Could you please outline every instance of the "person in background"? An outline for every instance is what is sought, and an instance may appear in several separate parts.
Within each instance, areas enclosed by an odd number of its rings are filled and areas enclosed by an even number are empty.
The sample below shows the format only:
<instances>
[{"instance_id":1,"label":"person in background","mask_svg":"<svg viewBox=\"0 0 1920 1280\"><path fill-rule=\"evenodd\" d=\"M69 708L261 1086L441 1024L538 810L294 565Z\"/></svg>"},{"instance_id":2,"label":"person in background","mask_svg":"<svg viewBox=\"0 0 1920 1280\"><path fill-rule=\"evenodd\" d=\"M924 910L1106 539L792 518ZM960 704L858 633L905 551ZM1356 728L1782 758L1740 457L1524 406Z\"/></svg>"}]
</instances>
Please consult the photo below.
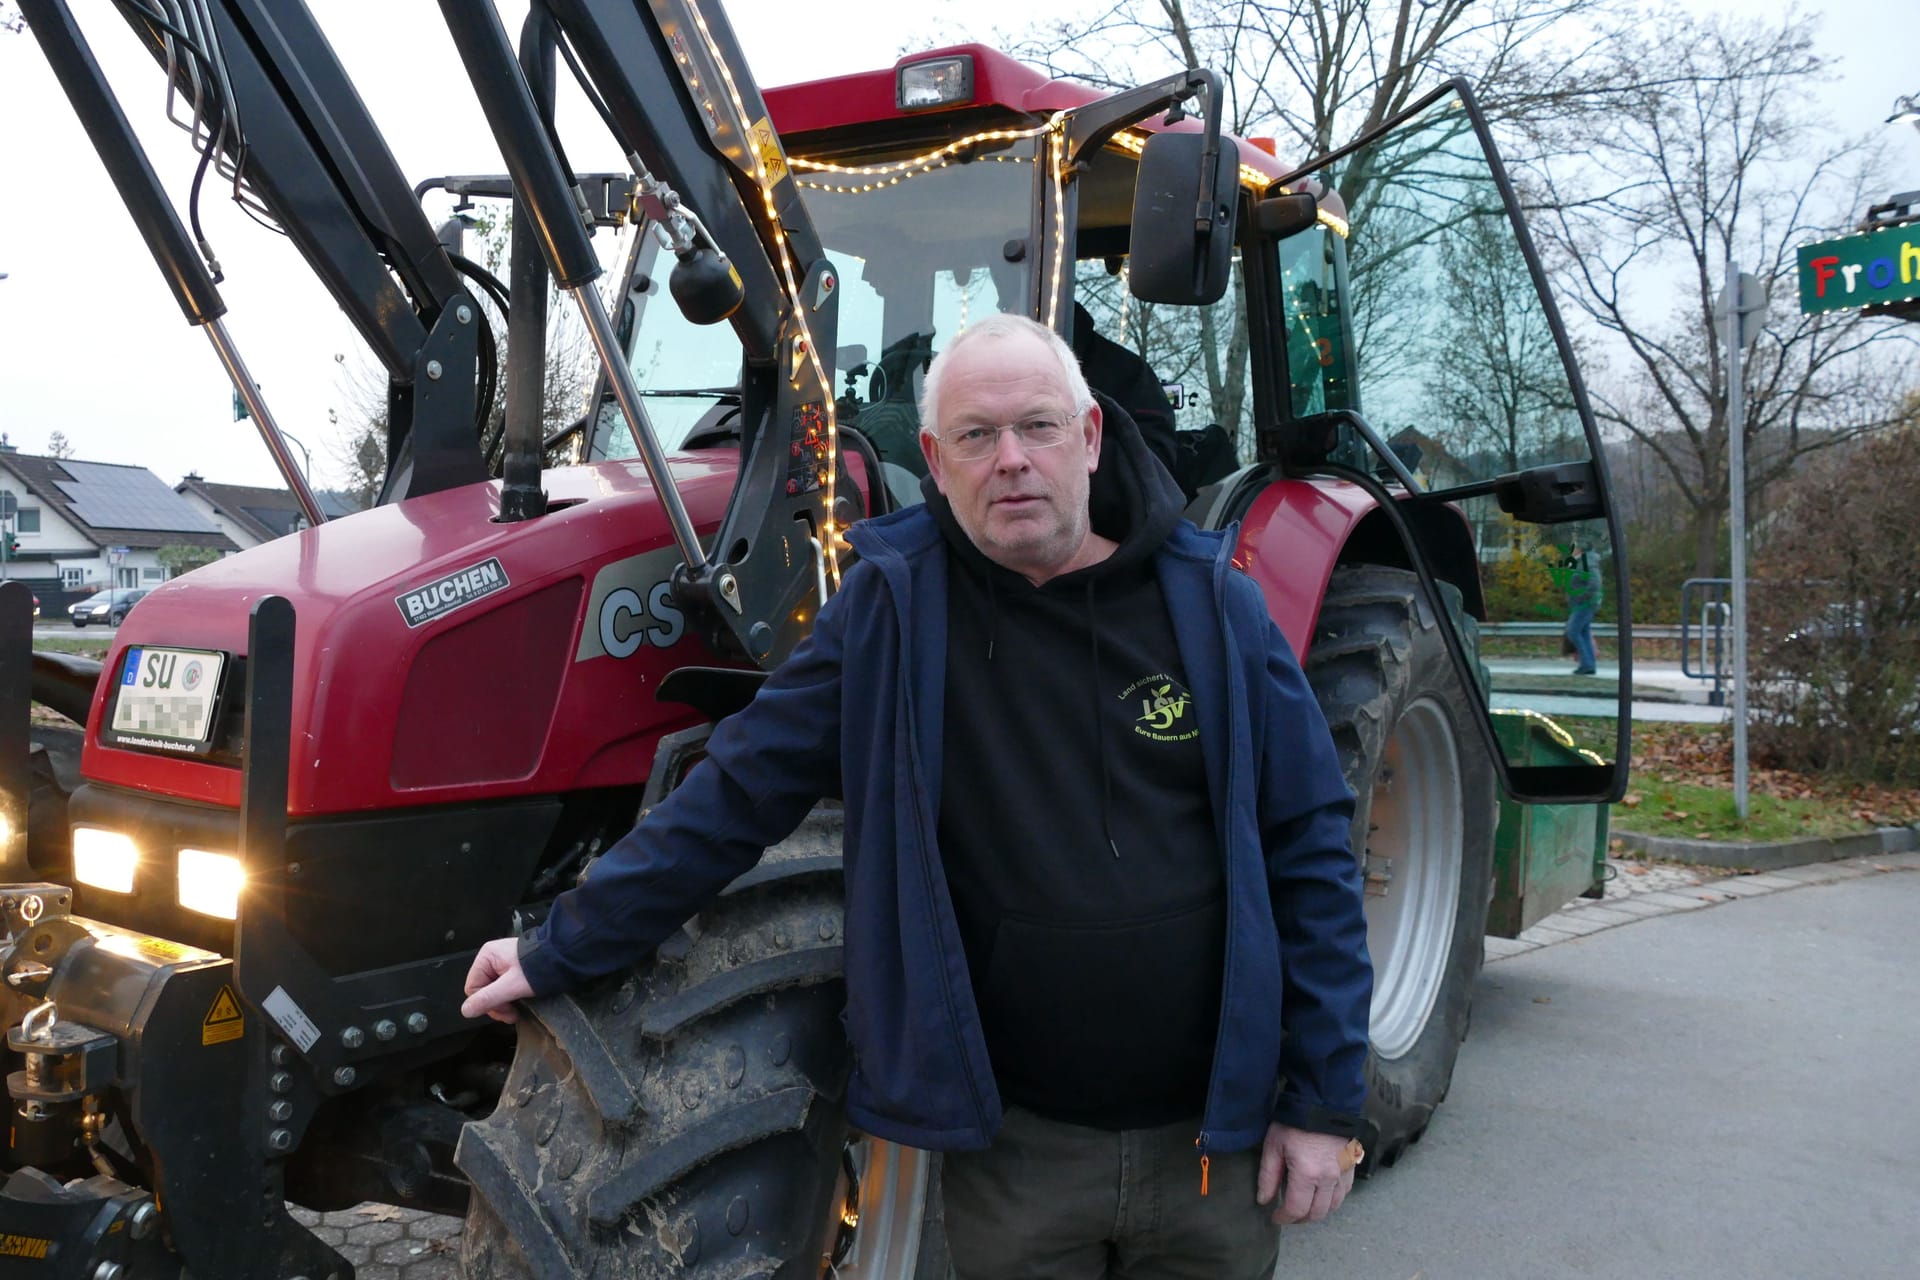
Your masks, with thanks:
<instances>
[{"instance_id":1,"label":"person in background","mask_svg":"<svg viewBox=\"0 0 1920 1280\"><path fill-rule=\"evenodd\" d=\"M1569 614L1564 633L1576 657L1575 675L1593 675L1597 673L1592 624L1602 600L1602 580L1596 557L1591 549L1576 538L1570 549L1567 591Z\"/></svg>"}]
</instances>

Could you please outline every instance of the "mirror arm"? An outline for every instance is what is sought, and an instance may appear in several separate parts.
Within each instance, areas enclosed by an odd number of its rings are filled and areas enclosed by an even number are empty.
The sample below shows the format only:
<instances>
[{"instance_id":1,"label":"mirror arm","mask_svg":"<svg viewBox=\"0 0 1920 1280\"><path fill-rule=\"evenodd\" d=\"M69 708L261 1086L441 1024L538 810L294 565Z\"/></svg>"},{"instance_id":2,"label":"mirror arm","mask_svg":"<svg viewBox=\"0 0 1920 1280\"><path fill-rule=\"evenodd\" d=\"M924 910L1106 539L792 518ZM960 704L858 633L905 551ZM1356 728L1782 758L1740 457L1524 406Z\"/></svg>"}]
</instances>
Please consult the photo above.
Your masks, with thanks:
<instances>
[{"instance_id":1,"label":"mirror arm","mask_svg":"<svg viewBox=\"0 0 1920 1280\"><path fill-rule=\"evenodd\" d=\"M1222 124L1222 94L1220 82L1215 73L1207 69L1194 69L1189 74L1204 83L1206 100L1203 134L1205 141L1202 157L1202 198L1195 207L1195 232L1202 236L1211 235L1214 224L1214 204L1203 194L1215 191L1220 160Z\"/></svg>"},{"instance_id":2,"label":"mirror arm","mask_svg":"<svg viewBox=\"0 0 1920 1280\"><path fill-rule=\"evenodd\" d=\"M1190 69L1075 110L1068 123L1067 172L1070 177L1120 131L1158 112L1170 109L1201 91L1207 92L1207 120L1211 144L1208 155L1217 157L1221 97L1218 78L1211 70Z\"/></svg>"},{"instance_id":3,"label":"mirror arm","mask_svg":"<svg viewBox=\"0 0 1920 1280\"><path fill-rule=\"evenodd\" d=\"M1592 461L1582 461L1544 465L1446 489L1442 495L1449 501L1494 495L1502 512L1527 523L1553 524L1598 518L1604 514Z\"/></svg>"}]
</instances>

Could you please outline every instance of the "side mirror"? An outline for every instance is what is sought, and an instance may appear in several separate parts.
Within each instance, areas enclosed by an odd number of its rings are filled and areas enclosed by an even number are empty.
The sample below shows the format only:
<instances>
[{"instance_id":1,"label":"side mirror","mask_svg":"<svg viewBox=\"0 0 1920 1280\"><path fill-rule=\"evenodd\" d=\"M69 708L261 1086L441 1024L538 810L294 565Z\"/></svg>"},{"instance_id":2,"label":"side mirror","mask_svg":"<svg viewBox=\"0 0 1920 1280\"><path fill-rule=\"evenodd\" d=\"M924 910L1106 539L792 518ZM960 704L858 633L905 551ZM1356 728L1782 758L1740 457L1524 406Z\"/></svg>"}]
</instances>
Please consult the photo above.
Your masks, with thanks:
<instances>
[{"instance_id":1,"label":"side mirror","mask_svg":"<svg viewBox=\"0 0 1920 1280\"><path fill-rule=\"evenodd\" d=\"M1266 197L1254 206L1255 225L1260 234L1276 241L1283 240L1312 227L1317 222L1318 202L1313 194L1306 192L1296 192Z\"/></svg>"},{"instance_id":2,"label":"side mirror","mask_svg":"<svg viewBox=\"0 0 1920 1280\"><path fill-rule=\"evenodd\" d=\"M1142 301L1180 305L1207 305L1219 300L1228 286L1238 195L1238 146L1229 138L1219 137L1217 154L1209 147L1211 128L1205 133L1161 132L1149 137L1140 156L1132 215L1129 276L1131 294Z\"/></svg>"}]
</instances>

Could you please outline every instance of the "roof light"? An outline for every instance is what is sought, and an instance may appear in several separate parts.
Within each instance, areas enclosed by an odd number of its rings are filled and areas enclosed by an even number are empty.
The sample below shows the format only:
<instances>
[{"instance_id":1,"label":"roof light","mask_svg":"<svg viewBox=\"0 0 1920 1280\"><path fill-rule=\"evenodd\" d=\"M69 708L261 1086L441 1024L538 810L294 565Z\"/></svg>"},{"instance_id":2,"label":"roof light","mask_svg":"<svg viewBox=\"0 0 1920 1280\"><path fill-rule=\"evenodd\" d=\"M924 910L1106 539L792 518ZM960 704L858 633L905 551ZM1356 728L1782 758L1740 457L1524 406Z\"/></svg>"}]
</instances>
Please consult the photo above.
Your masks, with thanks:
<instances>
[{"instance_id":1,"label":"roof light","mask_svg":"<svg viewBox=\"0 0 1920 1280\"><path fill-rule=\"evenodd\" d=\"M963 105L973 101L974 69L972 55L957 55L902 65L897 72L896 103L900 111L916 111Z\"/></svg>"}]
</instances>

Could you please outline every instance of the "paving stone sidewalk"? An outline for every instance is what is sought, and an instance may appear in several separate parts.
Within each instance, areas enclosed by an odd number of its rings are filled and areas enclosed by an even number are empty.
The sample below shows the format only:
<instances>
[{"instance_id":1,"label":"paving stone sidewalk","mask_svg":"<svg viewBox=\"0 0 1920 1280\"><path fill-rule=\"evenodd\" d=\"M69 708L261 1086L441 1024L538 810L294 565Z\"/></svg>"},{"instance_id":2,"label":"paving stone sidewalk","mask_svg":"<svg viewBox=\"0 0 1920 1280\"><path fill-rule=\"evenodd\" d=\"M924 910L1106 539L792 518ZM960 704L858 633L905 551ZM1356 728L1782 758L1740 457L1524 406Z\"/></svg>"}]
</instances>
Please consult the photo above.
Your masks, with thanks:
<instances>
[{"instance_id":1,"label":"paving stone sidewalk","mask_svg":"<svg viewBox=\"0 0 1920 1280\"><path fill-rule=\"evenodd\" d=\"M1877 874L1920 870L1920 851L1811 864L1758 874L1732 875L1714 868L1610 858L1604 899L1581 899L1530 928L1517 939L1487 938L1485 955L1489 963L1643 919L1701 909L1742 898ZM461 1222L457 1219L368 1203L349 1210L319 1214L295 1208L294 1214L356 1267L357 1280L458 1280Z\"/></svg>"},{"instance_id":2,"label":"paving stone sidewalk","mask_svg":"<svg viewBox=\"0 0 1920 1280\"><path fill-rule=\"evenodd\" d=\"M1920 870L1920 852L1901 852L1830 862L1819 862L1760 873L1732 874L1711 868L1610 858L1605 898L1597 900L1580 899L1532 926L1515 939L1486 938L1486 959L1490 963L1642 919L1700 909L1744 898L1876 874Z\"/></svg>"}]
</instances>

